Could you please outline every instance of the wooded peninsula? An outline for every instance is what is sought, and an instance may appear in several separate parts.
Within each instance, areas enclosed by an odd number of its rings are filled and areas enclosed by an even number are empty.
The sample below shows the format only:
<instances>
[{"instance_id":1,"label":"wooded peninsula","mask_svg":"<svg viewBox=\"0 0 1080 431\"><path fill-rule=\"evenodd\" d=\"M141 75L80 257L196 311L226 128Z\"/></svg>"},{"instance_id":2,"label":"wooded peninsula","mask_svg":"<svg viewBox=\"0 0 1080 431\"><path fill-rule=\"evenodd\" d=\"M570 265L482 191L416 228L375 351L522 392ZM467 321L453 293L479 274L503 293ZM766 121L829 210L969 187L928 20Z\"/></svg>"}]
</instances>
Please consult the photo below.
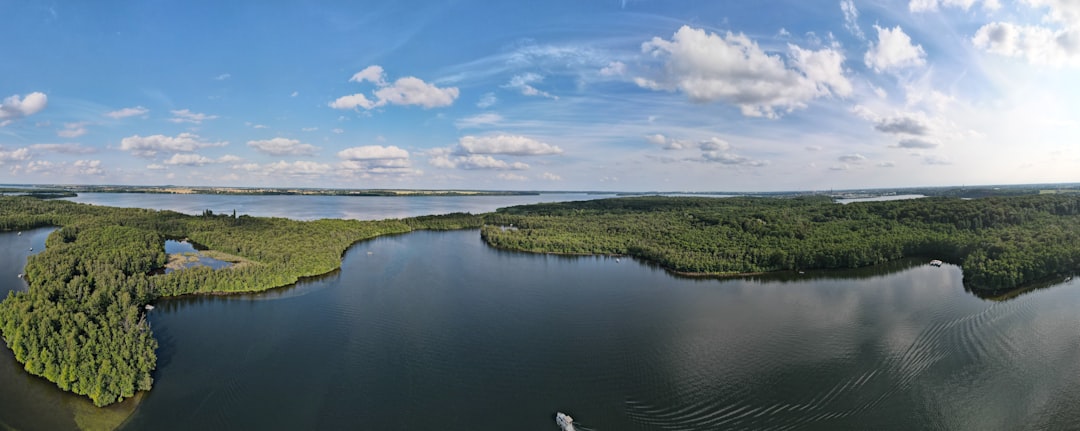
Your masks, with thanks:
<instances>
[{"instance_id":1,"label":"wooded peninsula","mask_svg":"<svg viewBox=\"0 0 1080 431\"><path fill-rule=\"evenodd\" d=\"M29 290L11 293L0 305L0 333L26 371L56 383L61 389L88 396L96 405L104 406L152 388L157 343L145 318L145 305L167 296L263 291L336 270L347 247L361 240L422 229L479 229L483 240L494 247L540 253L629 255L686 275L722 276L772 271L862 267L909 257L935 258L962 265L966 287L983 292L1002 291L1078 270L1080 259L1080 194L1056 194L973 199L937 198L840 204L824 196L765 198L636 197L509 207L485 215L453 214L378 221L334 220L298 221L286 219L212 214L193 216L170 211L104 207L24 196L0 197L0 232L55 225L44 252L30 257L25 270ZM222 269L199 267L157 274L166 265L165 239L185 239L245 263Z\"/></svg>"}]
</instances>

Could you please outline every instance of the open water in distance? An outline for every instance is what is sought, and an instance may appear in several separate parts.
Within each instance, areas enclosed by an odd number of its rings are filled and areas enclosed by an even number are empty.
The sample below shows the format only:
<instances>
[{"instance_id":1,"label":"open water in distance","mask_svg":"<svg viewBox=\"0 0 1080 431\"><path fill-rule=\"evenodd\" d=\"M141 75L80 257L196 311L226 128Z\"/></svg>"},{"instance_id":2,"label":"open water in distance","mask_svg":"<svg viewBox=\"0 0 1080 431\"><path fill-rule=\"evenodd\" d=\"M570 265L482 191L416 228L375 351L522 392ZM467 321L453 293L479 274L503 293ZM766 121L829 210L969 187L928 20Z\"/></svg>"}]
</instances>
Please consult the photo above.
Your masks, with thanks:
<instances>
[{"instance_id":1,"label":"open water in distance","mask_svg":"<svg viewBox=\"0 0 1080 431\"><path fill-rule=\"evenodd\" d=\"M521 254L488 248L474 231L417 232L359 243L347 252L340 272L259 295L165 299L148 315L160 345L155 385L122 428L129 429L349 429L555 430L554 412L567 412L586 428L604 430L821 429L939 429L964 430L1071 429L1080 421L1080 282L1073 280L1000 302L979 299L963 290L959 268L949 265L939 268L913 261L854 271L783 274L751 279L708 280L678 278L630 259ZM21 429L60 429L74 427L81 404L43 380L26 376L6 348L0 354L0 422ZM47 229L22 234L0 233L0 287L7 290L23 287L17 276L30 246L40 251Z\"/></svg>"},{"instance_id":2,"label":"open water in distance","mask_svg":"<svg viewBox=\"0 0 1080 431\"><path fill-rule=\"evenodd\" d=\"M556 193L544 193L537 195L493 196L314 196L292 195L238 195L119 193L79 193L77 197L65 199L75 202L106 206L170 210L193 215L203 213L207 208L218 214L231 214L234 209L240 215L289 218L299 220L309 220L325 218L369 220L376 220L462 212L477 214L491 212L498 208L537 203L588 200L615 197L614 194Z\"/></svg>"}]
</instances>

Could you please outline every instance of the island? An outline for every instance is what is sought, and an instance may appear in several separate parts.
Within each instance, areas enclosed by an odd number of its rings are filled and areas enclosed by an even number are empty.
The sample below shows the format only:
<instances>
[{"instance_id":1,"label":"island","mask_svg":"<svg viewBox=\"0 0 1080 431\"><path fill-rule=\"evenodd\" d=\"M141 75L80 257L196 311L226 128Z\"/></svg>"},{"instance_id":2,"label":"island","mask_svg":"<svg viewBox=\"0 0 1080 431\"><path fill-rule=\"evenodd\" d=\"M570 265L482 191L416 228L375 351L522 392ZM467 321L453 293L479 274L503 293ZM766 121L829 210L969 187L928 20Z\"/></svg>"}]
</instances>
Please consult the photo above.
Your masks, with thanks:
<instances>
[{"instance_id":1,"label":"island","mask_svg":"<svg viewBox=\"0 0 1080 431\"><path fill-rule=\"evenodd\" d=\"M340 268L342 254L355 242L383 235L422 230L478 229L483 240L491 246L524 252L632 256L687 276L722 277L765 272L864 267L914 256L961 265L966 287L977 292L1003 292L1053 277L1071 274L1080 267L1080 197L1073 192L961 199L946 197L840 204L826 196L708 198L649 196L518 206L480 215L462 213L378 221L332 220L301 221L207 212L196 216L167 211L105 207L25 196L0 197L0 232L51 226L58 228L47 238L45 251L30 258L25 269L28 291L11 293L0 305L0 333L26 371L55 383L59 388L89 397L97 406L105 406L152 388L157 344L146 318L147 306L164 297L265 291ZM163 247L168 239L186 239L214 253L216 258L241 263L220 269L197 267L161 273L168 260Z\"/></svg>"}]
</instances>

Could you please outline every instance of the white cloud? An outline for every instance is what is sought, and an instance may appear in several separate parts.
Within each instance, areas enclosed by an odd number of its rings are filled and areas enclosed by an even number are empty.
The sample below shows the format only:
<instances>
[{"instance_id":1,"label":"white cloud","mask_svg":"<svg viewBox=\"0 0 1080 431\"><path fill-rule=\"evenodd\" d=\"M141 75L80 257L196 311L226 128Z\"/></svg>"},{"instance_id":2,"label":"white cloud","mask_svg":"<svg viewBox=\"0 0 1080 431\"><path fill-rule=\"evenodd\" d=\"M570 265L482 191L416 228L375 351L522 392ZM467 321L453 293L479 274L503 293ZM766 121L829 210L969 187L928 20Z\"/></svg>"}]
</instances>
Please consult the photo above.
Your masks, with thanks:
<instances>
[{"instance_id":1,"label":"white cloud","mask_svg":"<svg viewBox=\"0 0 1080 431\"><path fill-rule=\"evenodd\" d=\"M698 161L734 166L761 167L768 165L767 161L754 160L747 157L723 151L703 151L701 157Z\"/></svg>"},{"instance_id":2,"label":"white cloud","mask_svg":"<svg viewBox=\"0 0 1080 431\"><path fill-rule=\"evenodd\" d=\"M876 164L877 167L887 168L891 168L896 166L894 162L890 161L883 161Z\"/></svg>"},{"instance_id":3,"label":"white cloud","mask_svg":"<svg viewBox=\"0 0 1080 431\"><path fill-rule=\"evenodd\" d=\"M31 157L31 153L30 149L26 148L20 148L15 150L9 151L4 151L0 148L0 164L5 164L6 162L19 161L23 161L27 160Z\"/></svg>"},{"instance_id":4,"label":"white cloud","mask_svg":"<svg viewBox=\"0 0 1080 431\"><path fill-rule=\"evenodd\" d=\"M811 146L807 146L804 148L808 151L815 152L821 151L825 148L819 145L812 145Z\"/></svg>"},{"instance_id":5,"label":"white cloud","mask_svg":"<svg viewBox=\"0 0 1080 431\"><path fill-rule=\"evenodd\" d=\"M246 164L234 165L233 169L242 171L261 176L278 177L318 177L332 172L333 168L331 165L309 161L298 161L290 162L280 161L275 163L261 164L250 163Z\"/></svg>"},{"instance_id":6,"label":"white cloud","mask_svg":"<svg viewBox=\"0 0 1080 431\"><path fill-rule=\"evenodd\" d=\"M908 9L912 12L927 12L936 11L940 8L945 7L953 7L960 8L967 11L978 1L974 0L910 0ZM999 0L982 0L983 8L991 11L999 9L1001 6Z\"/></svg>"},{"instance_id":7,"label":"white cloud","mask_svg":"<svg viewBox=\"0 0 1080 431\"><path fill-rule=\"evenodd\" d=\"M455 126L460 129L467 128L474 128L494 125L501 122L504 118L500 115L492 112L487 112L479 114L473 116L460 119L455 122Z\"/></svg>"},{"instance_id":8,"label":"white cloud","mask_svg":"<svg viewBox=\"0 0 1080 431\"><path fill-rule=\"evenodd\" d=\"M168 159L162 162L166 165L177 166L189 166L194 167L203 166L208 164L227 163L235 163L243 160L239 157L234 155L226 155L217 159L213 159L200 155L192 153L177 153Z\"/></svg>"},{"instance_id":9,"label":"white cloud","mask_svg":"<svg viewBox=\"0 0 1080 431\"><path fill-rule=\"evenodd\" d=\"M306 128L302 128L301 131L306 132L313 132L318 130L318 127L304 127Z\"/></svg>"},{"instance_id":10,"label":"white cloud","mask_svg":"<svg viewBox=\"0 0 1080 431\"><path fill-rule=\"evenodd\" d=\"M853 1L855 0L840 0L840 7L844 17L844 24L846 29L859 39L865 39L865 35L858 24L858 20L859 12Z\"/></svg>"},{"instance_id":11,"label":"white cloud","mask_svg":"<svg viewBox=\"0 0 1080 431\"><path fill-rule=\"evenodd\" d=\"M657 37L642 44L642 52L663 61L663 70L654 78L637 77L633 81L642 88L667 91L681 91L693 101L700 103L722 101L738 106L744 115L776 118L782 112L804 107L812 99L832 95L845 96L851 93L851 84L843 74L844 55L836 50L828 48L817 51L804 50L794 45L789 45L794 64L790 69L779 55L766 53L753 41L743 34L728 33L723 36L684 26L668 40Z\"/></svg>"},{"instance_id":12,"label":"white cloud","mask_svg":"<svg viewBox=\"0 0 1080 431\"><path fill-rule=\"evenodd\" d=\"M163 170L167 169L166 167L160 164L150 164L146 166L146 169L151 170Z\"/></svg>"},{"instance_id":13,"label":"white cloud","mask_svg":"<svg viewBox=\"0 0 1080 431\"><path fill-rule=\"evenodd\" d=\"M184 109L182 110L173 110L169 111L175 116L168 120L175 123L186 123L201 124L203 121L217 119L219 116L193 112L188 109Z\"/></svg>"},{"instance_id":14,"label":"white cloud","mask_svg":"<svg viewBox=\"0 0 1080 431\"><path fill-rule=\"evenodd\" d=\"M915 138L907 138L905 139L901 139L897 144L897 148L914 149L927 149L936 148L939 144L935 142L925 139Z\"/></svg>"},{"instance_id":15,"label":"white cloud","mask_svg":"<svg viewBox=\"0 0 1080 431\"><path fill-rule=\"evenodd\" d=\"M972 38L972 43L977 47L991 53L1009 57L1018 57L1026 59L1030 63L1040 65L1062 66L1067 65L1076 66L1080 65L1080 23L1072 28L1056 29L1034 25L1020 25L1004 22L992 22L981 27Z\"/></svg>"},{"instance_id":16,"label":"white cloud","mask_svg":"<svg viewBox=\"0 0 1080 431\"><path fill-rule=\"evenodd\" d=\"M0 127L6 126L15 120L34 114L42 110L46 107L48 102L47 97L44 93L38 92L33 92L22 97L18 95L13 95L6 98L0 103Z\"/></svg>"},{"instance_id":17,"label":"white cloud","mask_svg":"<svg viewBox=\"0 0 1080 431\"><path fill-rule=\"evenodd\" d=\"M76 160L73 164L77 174L84 175L92 175L96 176L103 175L104 171L101 167L101 160Z\"/></svg>"},{"instance_id":18,"label":"white cloud","mask_svg":"<svg viewBox=\"0 0 1080 431\"><path fill-rule=\"evenodd\" d=\"M609 77L620 76L625 75L627 70L625 64L619 61L612 61L606 66L600 69L599 73L603 76Z\"/></svg>"},{"instance_id":19,"label":"white cloud","mask_svg":"<svg viewBox=\"0 0 1080 431\"><path fill-rule=\"evenodd\" d=\"M542 179L550 181L561 181L562 177L556 174L549 172L544 172L541 176Z\"/></svg>"},{"instance_id":20,"label":"white cloud","mask_svg":"<svg viewBox=\"0 0 1080 431\"><path fill-rule=\"evenodd\" d=\"M538 89L531 84L541 82L545 79L541 75L532 72L520 75L516 75L511 78L510 82L503 86L506 88L518 90L522 94L528 96L539 96L558 100L558 97L544 91Z\"/></svg>"},{"instance_id":21,"label":"white cloud","mask_svg":"<svg viewBox=\"0 0 1080 431\"><path fill-rule=\"evenodd\" d=\"M208 164L213 163L213 160L201 155L190 153L181 154L180 152L162 162L166 165L198 166L202 166Z\"/></svg>"},{"instance_id":22,"label":"white cloud","mask_svg":"<svg viewBox=\"0 0 1080 431\"><path fill-rule=\"evenodd\" d=\"M681 150L687 147L687 143L686 142L668 137L662 134L654 134L650 135L646 135L645 140L651 144L660 146L666 150Z\"/></svg>"},{"instance_id":23,"label":"white cloud","mask_svg":"<svg viewBox=\"0 0 1080 431\"><path fill-rule=\"evenodd\" d=\"M331 131L336 134L343 134L344 132L344 130L340 128L335 128L331 130Z\"/></svg>"},{"instance_id":24,"label":"white cloud","mask_svg":"<svg viewBox=\"0 0 1080 431\"><path fill-rule=\"evenodd\" d=\"M926 54L921 45L913 45L910 37L898 26L891 29L875 25L878 35L877 43L872 43L864 58L866 66L880 73L885 71L925 65Z\"/></svg>"},{"instance_id":25,"label":"white cloud","mask_svg":"<svg viewBox=\"0 0 1080 431\"><path fill-rule=\"evenodd\" d=\"M478 101L476 105L478 108L485 109L490 107L496 104L498 100L494 93L489 92L484 94Z\"/></svg>"},{"instance_id":26,"label":"white cloud","mask_svg":"<svg viewBox=\"0 0 1080 431\"><path fill-rule=\"evenodd\" d=\"M356 161L363 160L388 159L409 159L409 152L396 146L387 146L371 145L369 146L363 146L348 148L337 153L338 157L345 160L352 160Z\"/></svg>"},{"instance_id":27,"label":"white cloud","mask_svg":"<svg viewBox=\"0 0 1080 431\"><path fill-rule=\"evenodd\" d=\"M947 157L932 155L924 157L923 163L929 165L951 165L952 163Z\"/></svg>"},{"instance_id":28,"label":"white cloud","mask_svg":"<svg viewBox=\"0 0 1080 431\"><path fill-rule=\"evenodd\" d=\"M387 105L413 105L420 106L426 109L451 105L460 93L457 87L440 88L411 76L398 79L391 84L385 80L383 69L379 66L375 65L368 67L352 76L349 81L359 83L370 82L377 87L370 98L361 93L340 97L328 105L336 109L352 109L361 108L368 110Z\"/></svg>"},{"instance_id":29,"label":"white cloud","mask_svg":"<svg viewBox=\"0 0 1080 431\"><path fill-rule=\"evenodd\" d=\"M867 158L860 154L857 153L845 155L838 157L839 161L847 163L858 164L864 162Z\"/></svg>"},{"instance_id":30,"label":"white cloud","mask_svg":"<svg viewBox=\"0 0 1080 431\"><path fill-rule=\"evenodd\" d=\"M306 156L314 155L318 148L312 145L303 143L298 140L279 137L267 140L256 140L248 141L247 145L262 153L277 156L287 155Z\"/></svg>"},{"instance_id":31,"label":"white cloud","mask_svg":"<svg viewBox=\"0 0 1080 431\"><path fill-rule=\"evenodd\" d=\"M146 114L150 111L148 109L141 106L132 107L124 108L114 111L109 112L104 114L106 116L115 119L119 119L137 116L141 116Z\"/></svg>"},{"instance_id":32,"label":"white cloud","mask_svg":"<svg viewBox=\"0 0 1080 431\"><path fill-rule=\"evenodd\" d=\"M475 154L466 156L459 156L452 160L452 166L463 169L472 170L482 169L489 170L521 170L528 169L529 165L519 162L509 162L497 159L487 155L478 155Z\"/></svg>"},{"instance_id":33,"label":"white cloud","mask_svg":"<svg viewBox=\"0 0 1080 431\"><path fill-rule=\"evenodd\" d=\"M225 73L217 76L213 78L214 80L223 81L228 79L231 78L231 74L227 73Z\"/></svg>"},{"instance_id":34,"label":"white cloud","mask_svg":"<svg viewBox=\"0 0 1080 431\"><path fill-rule=\"evenodd\" d=\"M300 95L298 91L293 91L290 95L290 97L294 98Z\"/></svg>"},{"instance_id":35,"label":"white cloud","mask_svg":"<svg viewBox=\"0 0 1080 431\"><path fill-rule=\"evenodd\" d=\"M83 135L87 133L87 130L85 126L89 123L83 122L76 122L74 123L65 123L63 128L56 132L58 136L66 138L75 138Z\"/></svg>"},{"instance_id":36,"label":"white cloud","mask_svg":"<svg viewBox=\"0 0 1080 431\"><path fill-rule=\"evenodd\" d=\"M192 152L200 148L226 146L228 142L211 142L205 141L197 135L190 133L182 133L174 137L155 135L143 137L138 135L122 138L120 150L128 151L138 157L153 157L158 152Z\"/></svg>"},{"instance_id":37,"label":"white cloud","mask_svg":"<svg viewBox=\"0 0 1080 431\"><path fill-rule=\"evenodd\" d=\"M703 151L727 151L731 149L731 145L726 141L717 137L713 137L699 142L699 148Z\"/></svg>"},{"instance_id":38,"label":"white cloud","mask_svg":"<svg viewBox=\"0 0 1080 431\"><path fill-rule=\"evenodd\" d=\"M36 144L29 146L33 150L38 150L64 154L88 154L97 152L96 148L84 147L77 143L64 143L62 144Z\"/></svg>"},{"instance_id":39,"label":"white cloud","mask_svg":"<svg viewBox=\"0 0 1080 431\"><path fill-rule=\"evenodd\" d=\"M460 137L458 145L462 152L469 154L494 154L526 156L554 155L564 153L561 148L522 136L512 135L470 136Z\"/></svg>"},{"instance_id":40,"label":"white cloud","mask_svg":"<svg viewBox=\"0 0 1080 431\"><path fill-rule=\"evenodd\" d=\"M497 175L498 179L506 181L525 181L529 179L524 176L516 174L508 173L501 173Z\"/></svg>"},{"instance_id":41,"label":"white cloud","mask_svg":"<svg viewBox=\"0 0 1080 431\"><path fill-rule=\"evenodd\" d=\"M891 117L884 117L877 120L874 126L875 129L883 133L894 134L927 135L930 129L925 119L920 116L908 115L902 115Z\"/></svg>"},{"instance_id":42,"label":"white cloud","mask_svg":"<svg viewBox=\"0 0 1080 431\"><path fill-rule=\"evenodd\" d=\"M376 65L372 65L353 75L349 80L349 82L353 82L362 83L366 81L381 86L386 85L383 67Z\"/></svg>"}]
</instances>

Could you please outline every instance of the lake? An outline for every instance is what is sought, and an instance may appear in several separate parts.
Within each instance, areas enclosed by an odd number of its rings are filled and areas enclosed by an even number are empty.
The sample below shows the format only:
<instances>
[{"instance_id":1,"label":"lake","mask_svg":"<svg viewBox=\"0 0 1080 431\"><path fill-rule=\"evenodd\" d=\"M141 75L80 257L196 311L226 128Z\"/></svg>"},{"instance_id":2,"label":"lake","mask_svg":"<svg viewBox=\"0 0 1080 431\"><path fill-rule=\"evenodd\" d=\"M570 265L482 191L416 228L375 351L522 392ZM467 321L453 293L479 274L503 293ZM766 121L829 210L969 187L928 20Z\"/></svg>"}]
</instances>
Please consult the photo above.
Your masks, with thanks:
<instances>
[{"instance_id":1,"label":"lake","mask_svg":"<svg viewBox=\"0 0 1080 431\"><path fill-rule=\"evenodd\" d=\"M1068 429L1080 421L1080 281L1062 282L1000 302L979 299L964 290L958 266L931 267L922 261L904 261L862 270L812 272L726 280L680 278L631 259L524 254L487 248L476 230L418 233L377 238L349 248L340 271L290 287L255 295L162 299L148 316L161 347L154 385L122 429L338 429L555 430L555 411L570 413L583 428L599 430L817 429L911 430ZM23 375L5 348L0 363L0 421L21 429L72 428L83 405L46 382ZM39 251L47 229L22 234L0 233L0 286L9 290L22 284L16 277L31 245Z\"/></svg>"}]
</instances>

